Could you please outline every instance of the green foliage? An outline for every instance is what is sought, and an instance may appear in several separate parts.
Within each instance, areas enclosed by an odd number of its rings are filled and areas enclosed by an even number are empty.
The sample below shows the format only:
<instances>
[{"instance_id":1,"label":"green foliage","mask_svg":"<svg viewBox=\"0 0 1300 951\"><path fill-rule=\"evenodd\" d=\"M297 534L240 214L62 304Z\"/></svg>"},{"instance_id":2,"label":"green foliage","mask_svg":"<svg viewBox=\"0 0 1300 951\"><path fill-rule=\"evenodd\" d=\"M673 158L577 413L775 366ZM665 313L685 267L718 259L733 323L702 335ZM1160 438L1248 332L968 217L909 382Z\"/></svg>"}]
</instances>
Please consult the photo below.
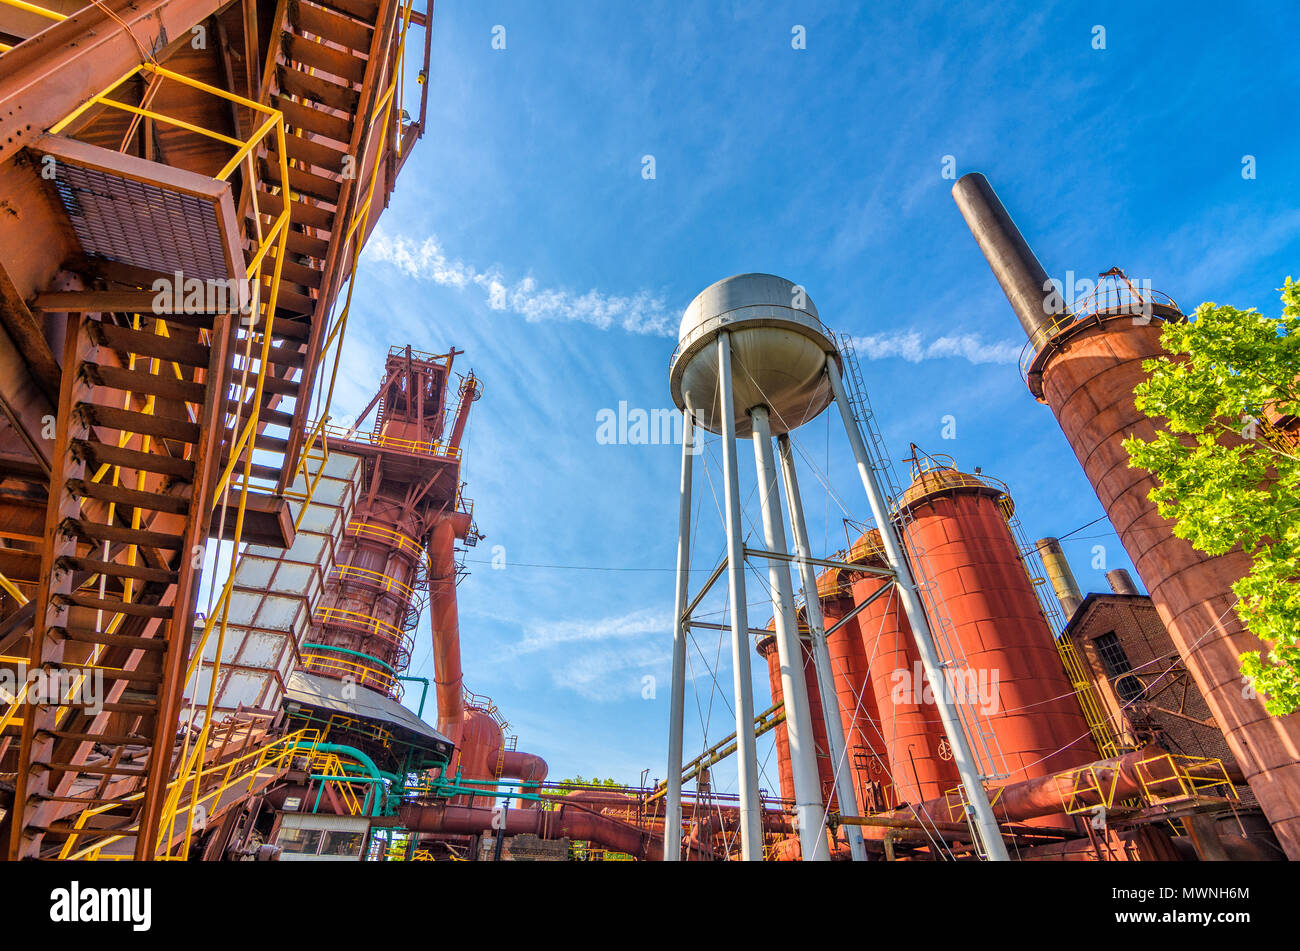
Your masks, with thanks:
<instances>
[{"instance_id":1,"label":"green foliage","mask_svg":"<svg viewBox=\"0 0 1300 951\"><path fill-rule=\"evenodd\" d=\"M602 780L596 777L590 779L586 779L577 774L575 777L558 780L560 784L581 786L594 788L609 787L618 787L622 785L611 778Z\"/></svg>"},{"instance_id":2,"label":"green foliage","mask_svg":"<svg viewBox=\"0 0 1300 951\"><path fill-rule=\"evenodd\" d=\"M1143 363L1151 378L1135 388L1136 405L1151 418L1168 421L1150 442L1131 437L1124 442L1133 466L1149 470L1158 481L1150 496L1163 516L1175 519L1175 534L1212 556L1239 546L1252 557L1252 571L1232 587L1238 599L1235 608L1246 627L1266 644L1266 651L1241 654L1242 671L1252 686L1265 696L1268 712L1278 716L1300 709L1300 459L1295 444L1263 422L1267 413L1300 416L1300 285L1288 277L1282 290L1283 316L1269 319L1255 311L1203 303L1190 322L1165 324L1161 340L1173 358L1162 357Z\"/></svg>"}]
</instances>

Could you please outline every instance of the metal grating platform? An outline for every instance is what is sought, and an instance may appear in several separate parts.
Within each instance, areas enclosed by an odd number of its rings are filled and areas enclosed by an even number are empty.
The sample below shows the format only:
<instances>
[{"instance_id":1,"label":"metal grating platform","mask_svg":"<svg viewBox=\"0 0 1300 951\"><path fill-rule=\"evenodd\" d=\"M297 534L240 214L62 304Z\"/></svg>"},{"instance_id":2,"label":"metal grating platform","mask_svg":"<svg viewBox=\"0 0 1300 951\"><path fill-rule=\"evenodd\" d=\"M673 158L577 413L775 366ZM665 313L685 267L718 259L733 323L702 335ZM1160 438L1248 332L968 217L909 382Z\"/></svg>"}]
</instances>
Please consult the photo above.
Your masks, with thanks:
<instances>
[{"instance_id":1,"label":"metal grating platform","mask_svg":"<svg viewBox=\"0 0 1300 951\"><path fill-rule=\"evenodd\" d=\"M242 253L236 253L239 241L229 183L57 136L44 136L37 145L41 154L54 156L57 162L53 188L86 254L169 275L179 271L187 278L219 282L242 276Z\"/></svg>"}]
</instances>

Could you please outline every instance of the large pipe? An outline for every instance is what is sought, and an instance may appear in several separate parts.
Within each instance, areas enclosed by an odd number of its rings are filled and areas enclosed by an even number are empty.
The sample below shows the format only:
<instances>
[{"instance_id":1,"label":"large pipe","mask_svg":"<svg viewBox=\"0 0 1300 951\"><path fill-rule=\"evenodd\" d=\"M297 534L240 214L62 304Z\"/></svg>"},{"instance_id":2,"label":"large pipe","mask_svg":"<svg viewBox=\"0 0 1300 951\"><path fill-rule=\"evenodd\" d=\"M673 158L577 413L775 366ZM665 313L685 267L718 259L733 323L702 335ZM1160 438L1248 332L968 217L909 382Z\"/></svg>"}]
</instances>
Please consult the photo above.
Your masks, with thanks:
<instances>
[{"instance_id":1,"label":"large pipe","mask_svg":"<svg viewBox=\"0 0 1300 951\"><path fill-rule=\"evenodd\" d=\"M758 793L758 772L756 742L752 726L754 717L745 578L745 551L738 479L736 429L733 405L730 332L720 332L717 341L719 404L722 409L722 442L726 515L729 597L731 612L732 654L737 743L738 783L742 821L741 827L742 855L745 861L762 861L761 808Z\"/></svg>"},{"instance_id":2,"label":"large pipe","mask_svg":"<svg viewBox=\"0 0 1300 951\"><path fill-rule=\"evenodd\" d=\"M1067 621L1071 619L1082 603L1083 597L1074 575L1057 538L1047 537L1038 540L1036 545L1054 592L1061 606Z\"/></svg>"},{"instance_id":3,"label":"large pipe","mask_svg":"<svg viewBox=\"0 0 1300 951\"><path fill-rule=\"evenodd\" d=\"M809 700L805 677L804 658L794 608L793 586L788 560L768 558L768 573L774 616L775 637L781 666L782 694L785 703L787 736L791 759L800 838L804 856L811 861L830 861L825 831L825 806L822 800ZM787 555L786 536L776 486L776 475L767 407L757 406L750 410L760 505L766 548L776 555Z\"/></svg>"},{"instance_id":4,"label":"large pipe","mask_svg":"<svg viewBox=\"0 0 1300 951\"><path fill-rule=\"evenodd\" d=\"M537 784L544 782L548 773L548 765L542 757L531 753L513 750L508 750L503 753L502 770L502 778L520 780L526 783Z\"/></svg>"},{"instance_id":5,"label":"large pipe","mask_svg":"<svg viewBox=\"0 0 1300 951\"><path fill-rule=\"evenodd\" d=\"M435 804L411 804L401 806L398 812L402 826L416 833L441 833L480 834L494 829L494 821L504 835L532 834L544 839L567 838L593 842L606 849L631 855L640 860L657 861L662 859L662 838L617 819L596 813L583 806L562 803L556 810L530 810L508 809L499 812L493 808Z\"/></svg>"},{"instance_id":6,"label":"large pipe","mask_svg":"<svg viewBox=\"0 0 1300 951\"><path fill-rule=\"evenodd\" d=\"M689 596L691 503L694 420L689 408L683 411L683 444L679 506L679 531L677 555L677 570L670 694L669 749L666 786L666 828L681 829L681 802L684 714L685 675L688 630L684 617ZM679 861L681 849L665 848L664 861Z\"/></svg>"},{"instance_id":7,"label":"large pipe","mask_svg":"<svg viewBox=\"0 0 1300 951\"><path fill-rule=\"evenodd\" d=\"M435 527L430 545L431 568L430 573L430 611L438 722L437 727L459 750L464 720L464 694L459 637L454 558L455 531L451 519L443 519ZM448 775L456 771L449 765Z\"/></svg>"},{"instance_id":8,"label":"large pipe","mask_svg":"<svg viewBox=\"0 0 1300 951\"><path fill-rule=\"evenodd\" d=\"M1065 311L1064 304L1054 292L1046 273L983 174L970 172L953 185L952 194L963 216L1027 335L1034 341L1042 339L1056 319Z\"/></svg>"},{"instance_id":9,"label":"large pipe","mask_svg":"<svg viewBox=\"0 0 1300 951\"><path fill-rule=\"evenodd\" d=\"M449 441L450 447L454 449L460 447L468 420L470 408L473 402L479 399L482 393L482 388L481 384L471 371L462 382L460 388L460 400Z\"/></svg>"},{"instance_id":10,"label":"large pipe","mask_svg":"<svg viewBox=\"0 0 1300 951\"><path fill-rule=\"evenodd\" d=\"M931 684L945 683L942 667L927 617L908 563L902 551L897 532L864 441L858 421L843 385L836 361L826 360L826 373L848 437L862 482L879 532L887 563L895 573L897 590L912 630L926 676ZM970 744L956 710L945 691L937 691L935 703L953 750L953 757L974 814L976 831L989 859L995 861L1009 861L1009 857L990 807Z\"/></svg>"}]
</instances>

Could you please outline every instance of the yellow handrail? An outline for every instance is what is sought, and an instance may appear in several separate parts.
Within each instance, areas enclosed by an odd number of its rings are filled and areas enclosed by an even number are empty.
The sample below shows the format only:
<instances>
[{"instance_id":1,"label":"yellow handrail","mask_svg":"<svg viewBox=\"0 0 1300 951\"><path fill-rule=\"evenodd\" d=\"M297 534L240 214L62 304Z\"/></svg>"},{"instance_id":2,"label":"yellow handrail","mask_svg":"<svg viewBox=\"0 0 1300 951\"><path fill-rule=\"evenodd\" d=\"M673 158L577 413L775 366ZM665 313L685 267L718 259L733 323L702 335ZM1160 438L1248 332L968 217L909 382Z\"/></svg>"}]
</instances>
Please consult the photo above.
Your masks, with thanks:
<instances>
[{"instance_id":1,"label":"yellow handrail","mask_svg":"<svg viewBox=\"0 0 1300 951\"><path fill-rule=\"evenodd\" d=\"M200 804L243 782L250 772L235 768L250 762L254 763L248 788L253 789L258 774L277 767L296 756L305 754L314 756L321 739L321 731L314 729L302 729L262 745L227 762L224 767L225 776L221 784L199 799ZM59 855L60 859L81 859L127 836L119 835L97 842L76 852L71 851L75 841L84 831L84 823L90 818L121 807L125 803L137 801L144 795L142 790L119 800L82 811L74 825L78 831L70 833ZM168 795L163 814L173 821L184 785L183 776L177 776L168 785Z\"/></svg>"},{"instance_id":2,"label":"yellow handrail","mask_svg":"<svg viewBox=\"0 0 1300 951\"><path fill-rule=\"evenodd\" d=\"M411 453L456 459L461 457L461 448L444 445L439 441L423 441L406 439L384 434L361 432L343 427L321 423L320 427L326 435L342 441L369 445Z\"/></svg>"},{"instance_id":3,"label":"yellow handrail","mask_svg":"<svg viewBox=\"0 0 1300 951\"><path fill-rule=\"evenodd\" d=\"M371 583L383 590L399 594L409 601L416 599L416 592L409 586L393 577L383 573L351 565L341 565L335 567L332 573L336 579L343 581L354 580Z\"/></svg>"},{"instance_id":4,"label":"yellow handrail","mask_svg":"<svg viewBox=\"0 0 1300 951\"><path fill-rule=\"evenodd\" d=\"M347 526L346 533L377 540L393 545L403 552L420 557L423 553L423 547L414 540L400 532L378 524L353 521Z\"/></svg>"},{"instance_id":5,"label":"yellow handrail","mask_svg":"<svg viewBox=\"0 0 1300 951\"><path fill-rule=\"evenodd\" d=\"M309 651L301 655L302 669L312 672L321 672L332 675L352 677L357 684L379 691L394 699L402 699L402 683L393 674L350 659L346 656L328 655Z\"/></svg>"}]
</instances>

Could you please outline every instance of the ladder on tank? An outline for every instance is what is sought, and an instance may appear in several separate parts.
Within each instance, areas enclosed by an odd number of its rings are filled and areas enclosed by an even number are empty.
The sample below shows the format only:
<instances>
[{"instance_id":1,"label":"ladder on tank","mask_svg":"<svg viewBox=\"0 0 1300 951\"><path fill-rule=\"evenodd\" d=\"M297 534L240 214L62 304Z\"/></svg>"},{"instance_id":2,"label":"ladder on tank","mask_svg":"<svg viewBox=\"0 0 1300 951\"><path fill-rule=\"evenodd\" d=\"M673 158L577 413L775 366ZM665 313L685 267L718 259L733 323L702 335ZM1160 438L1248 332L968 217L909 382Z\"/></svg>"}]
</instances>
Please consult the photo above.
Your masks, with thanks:
<instances>
[{"instance_id":1,"label":"ladder on tank","mask_svg":"<svg viewBox=\"0 0 1300 951\"><path fill-rule=\"evenodd\" d=\"M929 623L941 665L945 672L968 667L968 661L953 632L950 616L941 593L935 583L926 552L905 530L912 521L911 514L898 506L903 492L894 472L887 446L878 426L866 391L852 338L844 332L838 338L845 369L846 389L852 414L866 444L871 464L886 494L889 507ZM1009 774L997 738L990 725L966 699L963 692L954 691L953 703L965 734L971 746L982 781L989 782L1005 779ZM961 798L961 816L972 828L972 841L981 858L987 858L981 839L976 835L970 818L973 814L964 788L959 783L955 794Z\"/></svg>"}]
</instances>

